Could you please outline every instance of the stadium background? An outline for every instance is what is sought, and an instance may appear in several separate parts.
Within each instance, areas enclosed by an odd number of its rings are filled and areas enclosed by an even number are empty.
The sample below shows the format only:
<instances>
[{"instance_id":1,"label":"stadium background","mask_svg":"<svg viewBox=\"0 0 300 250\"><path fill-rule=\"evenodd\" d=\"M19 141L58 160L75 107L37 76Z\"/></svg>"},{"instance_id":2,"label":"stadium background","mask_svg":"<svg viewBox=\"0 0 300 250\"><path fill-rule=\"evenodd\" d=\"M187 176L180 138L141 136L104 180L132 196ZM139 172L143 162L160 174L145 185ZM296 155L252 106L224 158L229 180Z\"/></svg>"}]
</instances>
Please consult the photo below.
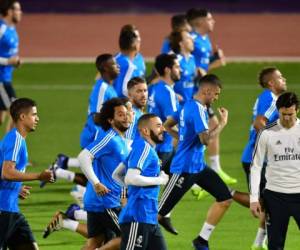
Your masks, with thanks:
<instances>
[{"instance_id":1,"label":"stadium background","mask_svg":"<svg viewBox=\"0 0 300 250\"><path fill-rule=\"evenodd\" d=\"M224 67L213 72L220 76L224 83L224 88L220 99L216 105L228 107L230 113L229 122L221 137L221 161L224 169L239 180L235 188L246 191L245 178L239 162L242 150L247 139L252 107L256 96L261 90L256 82L257 72L265 65L275 65L281 70L288 80L289 89L299 93L300 51L299 35L300 5L298 1L287 0L269 1L245 0L225 1L151 1L111 1L107 2L92 0L86 1L72 0L50 1L27 0L22 2L24 13L23 19L18 28L21 41L20 50L24 63L20 69L16 70L14 83L16 87L18 96L27 96L36 99L38 103L40 122L38 130L27 138L30 158L34 165L27 171L36 171L47 167L54 159L58 151L77 156L79 150L79 135L85 120L88 96L94 81L95 69L92 63L96 55L105 52L118 52L117 40L120 27L127 23L133 23L140 29L142 38L142 54L150 59L159 53L162 40L170 31L170 18L173 13L183 12L190 7L203 7L211 10L217 22L213 40L222 48L231 63ZM72 185L61 180L41 190L36 182L29 183L33 186L31 198L21 202L21 207L33 229L41 250L79 249L84 242L83 238L65 230L51 235L46 239L42 239L42 231L56 210L63 210L73 201L69 193ZM249 250L255 235L258 222L253 219L248 210L233 204L227 215L217 228L211 239L211 248L217 250ZM170 250L182 250L191 249L191 241L199 231L208 208L212 201L210 197L202 201L197 201L189 192L173 213L174 223L180 232L177 238L165 233ZM291 223L287 240L286 250L299 250L299 232L295 224ZM147 65L149 71L152 62Z\"/></svg>"}]
</instances>

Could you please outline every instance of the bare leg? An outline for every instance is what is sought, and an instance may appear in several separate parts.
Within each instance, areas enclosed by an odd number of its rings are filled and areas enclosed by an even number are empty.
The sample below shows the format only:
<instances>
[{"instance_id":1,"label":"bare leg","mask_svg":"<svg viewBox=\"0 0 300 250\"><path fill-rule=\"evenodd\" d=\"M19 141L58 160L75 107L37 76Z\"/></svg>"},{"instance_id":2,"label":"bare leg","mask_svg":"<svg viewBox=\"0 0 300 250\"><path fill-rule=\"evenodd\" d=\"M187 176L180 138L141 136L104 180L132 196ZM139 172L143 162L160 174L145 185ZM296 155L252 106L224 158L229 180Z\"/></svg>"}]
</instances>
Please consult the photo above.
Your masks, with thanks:
<instances>
[{"instance_id":1,"label":"bare leg","mask_svg":"<svg viewBox=\"0 0 300 250\"><path fill-rule=\"evenodd\" d=\"M88 225L84 224L79 223L77 229L76 227L76 232L83 236L83 237L88 238L87 227L87 226Z\"/></svg>"},{"instance_id":2,"label":"bare leg","mask_svg":"<svg viewBox=\"0 0 300 250\"><path fill-rule=\"evenodd\" d=\"M94 250L99 247L102 246L105 239L105 236L104 235L101 235L91 238L88 239L86 245L85 250Z\"/></svg>"},{"instance_id":3,"label":"bare leg","mask_svg":"<svg viewBox=\"0 0 300 250\"><path fill-rule=\"evenodd\" d=\"M231 200L225 200L227 201L219 202L214 202L210 208L209 208L206 219L206 223L216 226L222 218L225 213L229 207L231 203Z\"/></svg>"},{"instance_id":4,"label":"bare leg","mask_svg":"<svg viewBox=\"0 0 300 250\"><path fill-rule=\"evenodd\" d=\"M101 247L97 249L99 250L119 250L120 248L121 241L121 237L116 237L118 238L115 238L111 240Z\"/></svg>"},{"instance_id":5,"label":"bare leg","mask_svg":"<svg viewBox=\"0 0 300 250\"><path fill-rule=\"evenodd\" d=\"M249 193L244 192L234 191L233 196L233 200L239 204L245 207L249 208L250 204L250 198Z\"/></svg>"}]
</instances>

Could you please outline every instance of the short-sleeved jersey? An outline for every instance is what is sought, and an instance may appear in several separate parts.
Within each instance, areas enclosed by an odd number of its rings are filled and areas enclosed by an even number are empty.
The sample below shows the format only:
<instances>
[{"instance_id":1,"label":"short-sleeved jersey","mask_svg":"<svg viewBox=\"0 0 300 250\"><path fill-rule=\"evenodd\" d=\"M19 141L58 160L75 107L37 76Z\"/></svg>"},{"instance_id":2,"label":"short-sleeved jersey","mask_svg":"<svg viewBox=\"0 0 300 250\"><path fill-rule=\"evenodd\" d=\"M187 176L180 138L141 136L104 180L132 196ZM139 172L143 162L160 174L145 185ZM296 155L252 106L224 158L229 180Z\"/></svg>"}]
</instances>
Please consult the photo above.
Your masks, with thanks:
<instances>
[{"instance_id":1,"label":"short-sleeved jersey","mask_svg":"<svg viewBox=\"0 0 300 250\"><path fill-rule=\"evenodd\" d=\"M159 82L151 86L151 90L149 91L148 106L148 112L156 114L163 122L167 119L167 117L171 115L178 110L179 104L176 94L171 86L162 81ZM164 143L157 145L157 152L170 152L173 150L172 141L172 136L165 132L164 137Z\"/></svg>"},{"instance_id":2,"label":"short-sleeved jersey","mask_svg":"<svg viewBox=\"0 0 300 250\"><path fill-rule=\"evenodd\" d=\"M180 66L181 72L181 76L179 81L175 82L174 89L175 92L183 97L183 102L184 102L193 98L193 94L195 93L195 88L194 79L196 75L196 68L195 59L193 55L191 55L187 58L182 55L178 54L177 56Z\"/></svg>"},{"instance_id":3,"label":"short-sleeved jersey","mask_svg":"<svg viewBox=\"0 0 300 250\"><path fill-rule=\"evenodd\" d=\"M126 206L123 208L119 217L119 221L120 223L136 222L152 224L157 224L158 206L158 197L160 188L159 185L147 186L144 187L140 186L128 185L128 200ZM159 176L160 170L160 162L157 154L154 148L147 142L142 138L137 139L139 140L135 140L132 146L132 150L129 155L128 159L126 162L126 167L132 169L139 169L142 176L149 177L155 177Z\"/></svg>"},{"instance_id":4,"label":"short-sleeved jersey","mask_svg":"<svg viewBox=\"0 0 300 250\"><path fill-rule=\"evenodd\" d=\"M81 147L84 148L88 145L94 141L96 133L97 133L98 129L97 125L95 125L94 120L94 114L98 112L100 112L101 106L102 108L103 103L115 97L117 97L117 94L113 87L107 83L102 79L98 79L100 80L97 80L94 86L89 98L88 115L87 120L82 132L81 137Z\"/></svg>"},{"instance_id":5,"label":"short-sleeved jersey","mask_svg":"<svg viewBox=\"0 0 300 250\"><path fill-rule=\"evenodd\" d=\"M252 123L253 123L257 116L263 116L268 120L266 125L267 125L273 122L278 119L279 115L277 110L276 105L277 96L272 93L269 89L265 89L257 98L253 108ZM251 124L249 135L249 139L247 144L243 152L241 161L245 163L251 163L252 161L252 157L256 139L257 135L255 128Z\"/></svg>"},{"instance_id":6,"label":"short-sleeved jersey","mask_svg":"<svg viewBox=\"0 0 300 250\"><path fill-rule=\"evenodd\" d=\"M139 53L137 54L133 60L131 60L128 56L121 53L118 53L115 57L116 61L120 68L120 72L118 76L115 80L113 84L118 96L120 97L124 97L128 95L127 86L128 81L134 77L144 77L146 69L144 60L143 56Z\"/></svg>"},{"instance_id":7,"label":"short-sleeved jersey","mask_svg":"<svg viewBox=\"0 0 300 250\"><path fill-rule=\"evenodd\" d=\"M209 66L210 62L210 58L212 54L212 47L210 39L208 35L202 35L192 30L191 35L194 41L194 51L191 53L193 54L195 58L196 66L208 71Z\"/></svg>"},{"instance_id":8,"label":"short-sleeved jersey","mask_svg":"<svg viewBox=\"0 0 300 250\"><path fill-rule=\"evenodd\" d=\"M0 20L0 57L9 58L18 54L19 50L19 38L16 30L14 26L10 26L6 24L4 20ZM14 68L12 65L0 65L0 81L6 83L8 83L12 81L12 75Z\"/></svg>"},{"instance_id":9,"label":"short-sleeved jersey","mask_svg":"<svg viewBox=\"0 0 300 250\"><path fill-rule=\"evenodd\" d=\"M21 172L25 172L26 166L27 166L28 158L27 148L25 140L17 130L15 127L11 131L6 134L1 143L0 152L0 174L2 171L3 161L11 161L15 162L15 169ZM18 197L20 189L22 185L22 182L16 181L8 181L1 178L0 175L0 211L19 212L18 201Z\"/></svg>"},{"instance_id":10,"label":"short-sleeved jersey","mask_svg":"<svg viewBox=\"0 0 300 250\"><path fill-rule=\"evenodd\" d=\"M86 211L95 212L99 212L103 211L103 208L107 209L117 207L121 206L120 205L121 186L112 178L112 174L116 167L127 158L128 154L128 150L126 144L125 139L120 136L115 130L109 129L108 131L104 131L98 135L98 139L85 148L94 156L93 165L93 169L100 182L106 186L110 191L110 192L103 196L100 196L95 193L93 186L90 182L88 182L86 190L84 197L84 207Z\"/></svg>"},{"instance_id":11,"label":"short-sleeved jersey","mask_svg":"<svg viewBox=\"0 0 300 250\"><path fill-rule=\"evenodd\" d=\"M173 114L172 118L179 123L179 140L177 150L171 164L170 172L175 174L188 173L197 173L204 169L206 165L204 155L205 149L205 145L202 144L198 135L208 130L208 115L206 107L199 102L195 100L190 100L185 103L181 110Z\"/></svg>"},{"instance_id":12,"label":"short-sleeved jersey","mask_svg":"<svg viewBox=\"0 0 300 250\"><path fill-rule=\"evenodd\" d=\"M135 106L133 106L134 116L134 118L132 123L125 133L125 138L131 141L135 140L139 135L137 125L139 119L143 114L143 112Z\"/></svg>"},{"instance_id":13,"label":"short-sleeved jersey","mask_svg":"<svg viewBox=\"0 0 300 250\"><path fill-rule=\"evenodd\" d=\"M165 38L162 45L161 52L162 53L168 54L172 52L172 50L170 46L170 40L167 38Z\"/></svg>"}]
</instances>

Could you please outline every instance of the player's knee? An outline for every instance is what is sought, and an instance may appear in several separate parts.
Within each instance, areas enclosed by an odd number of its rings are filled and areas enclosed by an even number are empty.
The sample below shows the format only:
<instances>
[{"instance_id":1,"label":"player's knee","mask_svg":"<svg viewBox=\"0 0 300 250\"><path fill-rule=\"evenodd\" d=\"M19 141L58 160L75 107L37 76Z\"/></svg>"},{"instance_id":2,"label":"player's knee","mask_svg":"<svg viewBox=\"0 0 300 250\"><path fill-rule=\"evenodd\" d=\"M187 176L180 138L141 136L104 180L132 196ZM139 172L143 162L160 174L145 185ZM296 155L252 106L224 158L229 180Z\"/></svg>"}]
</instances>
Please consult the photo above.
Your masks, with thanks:
<instances>
[{"instance_id":1,"label":"player's knee","mask_svg":"<svg viewBox=\"0 0 300 250\"><path fill-rule=\"evenodd\" d=\"M218 202L219 206L223 207L225 209L229 208L232 202L232 199L229 199L224 201Z\"/></svg>"}]
</instances>

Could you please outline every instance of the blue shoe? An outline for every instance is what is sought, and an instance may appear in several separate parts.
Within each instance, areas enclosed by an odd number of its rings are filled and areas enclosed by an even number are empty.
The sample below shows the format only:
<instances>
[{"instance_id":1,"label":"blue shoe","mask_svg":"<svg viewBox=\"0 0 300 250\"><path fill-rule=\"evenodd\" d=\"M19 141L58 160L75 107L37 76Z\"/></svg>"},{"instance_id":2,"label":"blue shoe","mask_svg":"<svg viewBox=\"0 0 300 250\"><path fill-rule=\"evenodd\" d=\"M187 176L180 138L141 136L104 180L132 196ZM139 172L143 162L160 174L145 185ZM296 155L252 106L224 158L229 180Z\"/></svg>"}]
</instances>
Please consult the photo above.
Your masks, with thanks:
<instances>
[{"instance_id":1,"label":"blue shoe","mask_svg":"<svg viewBox=\"0 0 300 250\"><path fill-rule=\"evenodd\" d=\"M48 170L52 171L54 179L54 183L56 180L56 176L55 172L58 167L55 163L50 165L49 164ZM43 188L47 183L46 181L40 181L40 188Z\"/></svg>"},{"instance_id":2,"label":"blue shoe","mask_svg":"<svg viewBox=\"0 0 300 250\"><path fill-rule=\"evenodd\" d=\"M57 164L57 166L63 169L68 169L67 163L69 158L69 157L61 153L60 152L57 156L56 161L55 159L55 164Z\"/></svg>"},{"instance_id":3,"label":"blue shoe","mask_svg":"<svg viewBox=\"0 0 300 250\"><path fill-rule=\"evenodd\" d=\"M195 238L192 242L192 246L193 246L195 250L209 250L209 246L204 244L201 242L200 241L198 236L197 238Z\"/></svg>"},{"instance_id":4,"label":"blue shoe","mask_svg":"<svg viewBox=\"0 0 300 250\"><path fill-rule=\"evenodd\" d=\"M75 204L71 204L67 209L64 214L70 219L76 220L75 219L74 212L81 209L79 205L74 203Z\"/></svg>"}]
</instances>

